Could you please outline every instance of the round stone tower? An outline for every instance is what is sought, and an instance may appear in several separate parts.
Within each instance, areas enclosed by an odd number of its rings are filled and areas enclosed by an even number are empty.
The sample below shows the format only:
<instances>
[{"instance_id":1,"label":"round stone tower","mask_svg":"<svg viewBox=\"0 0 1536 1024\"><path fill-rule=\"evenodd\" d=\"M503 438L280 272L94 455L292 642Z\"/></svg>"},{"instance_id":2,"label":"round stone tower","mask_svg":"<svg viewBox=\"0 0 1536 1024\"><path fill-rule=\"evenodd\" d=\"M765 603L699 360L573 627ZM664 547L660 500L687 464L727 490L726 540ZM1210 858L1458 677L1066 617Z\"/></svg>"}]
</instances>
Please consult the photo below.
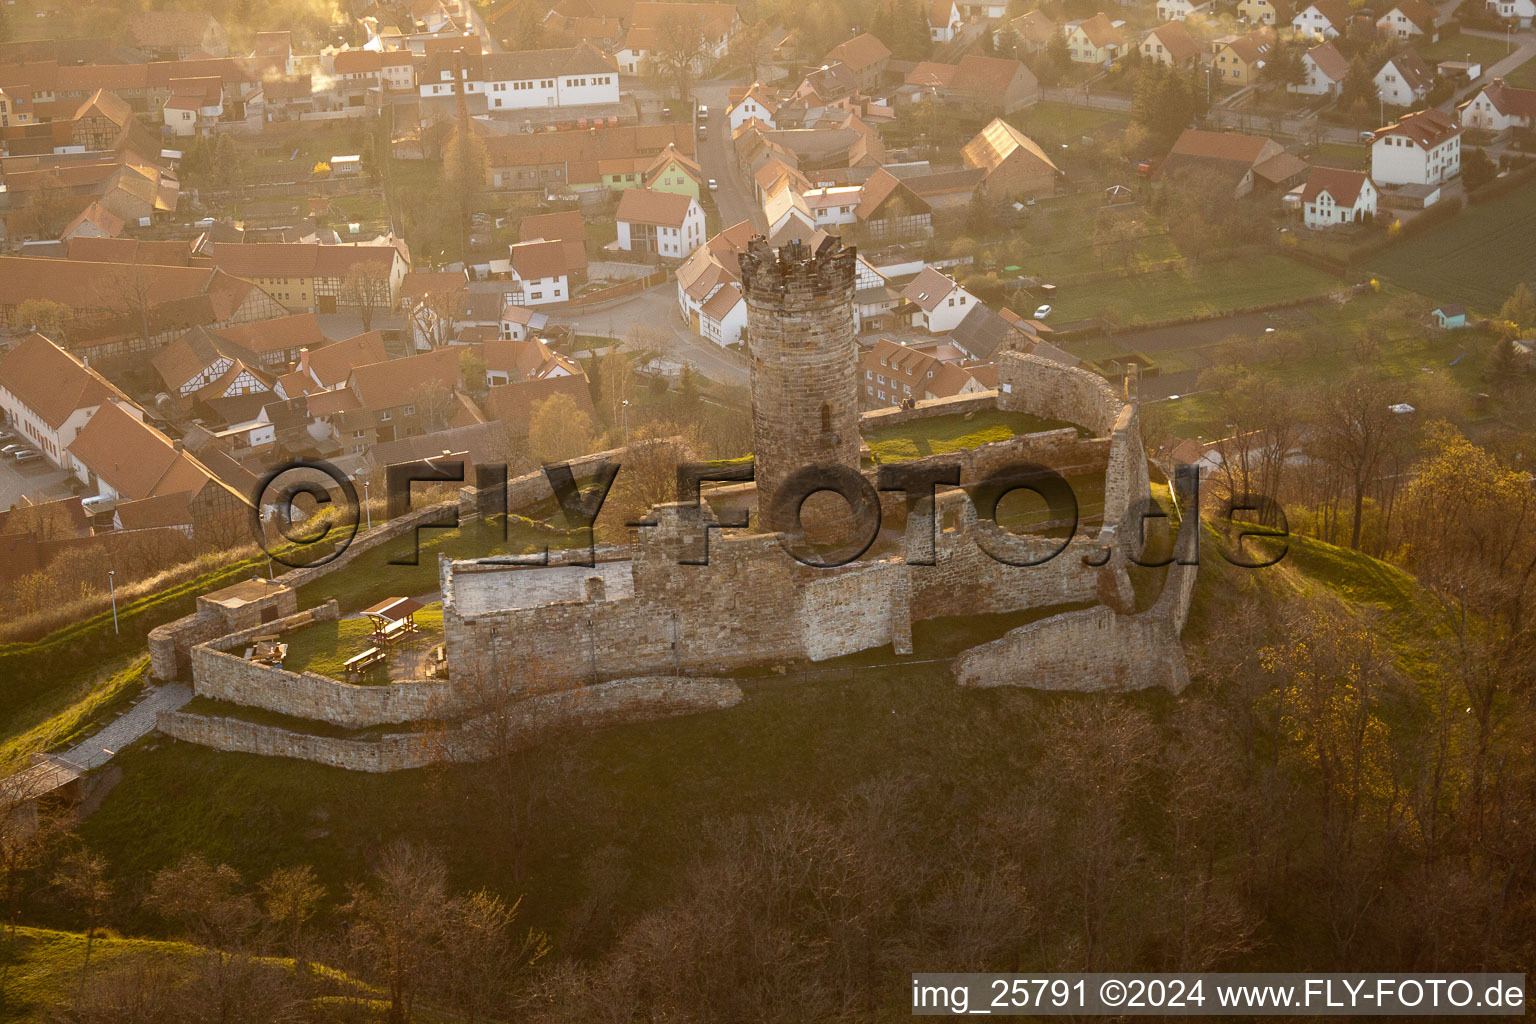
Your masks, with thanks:
<instances>
[{"instance_id":1,"label":"round stone tower","mask_svg":"<svg viewBox=\"0 0 1536 1024\"><path fill-rule=\"evenodd\" d=\"M852 317L857 251L828 235L814 251L796 240L775 251L763 238L754 238L739 259L748 313L750 375L759 520L769 530L792 530L795 524L773 500L787 477L811 465L838 465L858 469L860 452L857 345Z\"/></svg>"}]
</instances>

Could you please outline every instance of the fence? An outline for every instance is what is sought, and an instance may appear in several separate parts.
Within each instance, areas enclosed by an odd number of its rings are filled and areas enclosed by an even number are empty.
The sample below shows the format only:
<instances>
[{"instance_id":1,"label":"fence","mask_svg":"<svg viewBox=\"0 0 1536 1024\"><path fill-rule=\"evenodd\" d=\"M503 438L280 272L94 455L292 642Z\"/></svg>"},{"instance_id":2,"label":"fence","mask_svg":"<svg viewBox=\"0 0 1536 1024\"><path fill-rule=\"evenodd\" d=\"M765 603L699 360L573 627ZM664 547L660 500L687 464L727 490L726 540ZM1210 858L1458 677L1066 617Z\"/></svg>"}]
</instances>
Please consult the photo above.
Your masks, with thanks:
<instances>
[{"instance_id":1,"label":"fence","mask_svg":"<svg viewBox=\"0 0 1536 1024\"><path fill-rule=\"evenodd\" d=\"M660 269L643 277L635 278L613 286L575 297L566 304L568 308L584 308L639 294L670 279L670 272L665 269Z\"/></svg>"}]
</instances>

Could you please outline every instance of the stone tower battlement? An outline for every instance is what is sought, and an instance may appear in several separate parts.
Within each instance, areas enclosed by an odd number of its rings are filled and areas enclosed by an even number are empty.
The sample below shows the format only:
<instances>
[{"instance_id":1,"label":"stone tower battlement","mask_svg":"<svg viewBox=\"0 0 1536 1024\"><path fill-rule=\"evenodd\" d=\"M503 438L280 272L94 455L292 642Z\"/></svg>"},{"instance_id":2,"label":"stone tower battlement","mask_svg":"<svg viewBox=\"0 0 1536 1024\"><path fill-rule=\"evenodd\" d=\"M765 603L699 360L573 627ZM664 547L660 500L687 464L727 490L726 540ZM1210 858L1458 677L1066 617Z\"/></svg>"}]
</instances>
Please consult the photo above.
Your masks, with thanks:
<instances>
[{"instance_id":1,"label":"stone tower battlement","mask_svg":"<svg viewBox=\"0 0 1536 1024\"><path fill-rule=\"evenodd\" d=\"M857 250L843 246L838 238L828 235L814 250L796 240L776 250L760 237L754 238L740 258L747 312L756 481L760 524L771 530L792 530L794 517L776 499L789 476L814 465L859 468L858 354L853 315Z\"/></svg>"}]
</instances>

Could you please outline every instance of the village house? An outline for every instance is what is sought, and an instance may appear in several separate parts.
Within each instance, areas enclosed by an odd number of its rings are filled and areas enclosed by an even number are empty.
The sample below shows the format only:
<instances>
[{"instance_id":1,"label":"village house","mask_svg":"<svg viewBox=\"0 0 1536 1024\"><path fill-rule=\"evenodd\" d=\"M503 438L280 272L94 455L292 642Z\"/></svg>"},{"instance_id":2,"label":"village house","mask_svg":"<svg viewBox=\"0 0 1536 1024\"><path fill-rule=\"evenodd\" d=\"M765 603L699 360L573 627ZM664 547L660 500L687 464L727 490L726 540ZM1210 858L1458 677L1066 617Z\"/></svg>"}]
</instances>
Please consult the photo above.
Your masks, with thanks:
<instances>
[{"instance_id":1,"label":"village house","mask_svg":"<svg viewBox=\"0 0 1536 1024\"><path fill-rule=\"evenodd\" d=\"M926 267L901 290L901 298L913 307L912 325L933 334L944 334L952 331L979 301L947 275L931 267Z\"/></svg>"},{"instance_id":2,"label":"village house","mask_svg":"<svg viewBox=\"0 0 1536 1024\"><path fill-rule=\"evenodd\" d=\"M1403 41L1418 36L1424 37L1424 42L1433 43L1438 39L1436 8L1424 0L1401 0L1376 22L1378 31Z\"/></svg>"},{"instance_id":3,"label":"village house","mask_svg":"<svg viewBox=\"0 0 1536 1024\"><path fill-rule=\"evenodd\" d=\"M1307 168L1305 162L1286 152L1280 144L1268 138L1232 132L1215 132L1198 129L1185 129L1156 171L1156 180L1175 180L1193 175L1208 175L1229 181L1235 198L1241 198L1252 192L1258 183L1287 188L1299 181Z\"/></svg>"},{"instance_id":4,"label":"village house","mask_svg":"<svg viewBox=\"0 0 1536 1024\"><path fill-rule=\"evenodd\" d=\"M703 195L706 180L698 163L682 154L674 145L670 145L654 158L642 177L642 185L651 191L686 195L699 200Z\"/></svg>"},{"instance_id":5,"label":"village house","mask_svg":"<svg viewBox=\"0 0 1536 1024\"><path fill-rule=\"evenodd\" d=\"M631 75L644 74L650 69L650 54L665 43L666 33L696 28L699 35L699 54L693 61L694 73L703 73L709 62L723 58L741 22L735 4L719 3L635 2L623 42L614 53L620 73Z\"/></svg>"},{"instance_id":6,"label":"village house","mask_svg":"<svg viewBox=\"0 0 1536 1024\"><path fill-rule=\"evenodd\" d=\"M341 389L355 368L385 361L388 357L381 331L374 330L340 341L327 344L317 349L301 349L294 370L278 379L274 391L281 397L288 399Z\"/></svg>"},{"instance_id":7,"label":"village house","mask_svg":"<svg viewBox=\"0 0 1536 1024\"><path fill-rule=\"evenodd\" d=\"M1040 99L1039 81L1021 61L967 54L956 64L921 61L907 77L906 85L911 88L913 99L932 99L942 103L963 106L982 113L1003 114L1012 113Z\"/></svg>"},{"instance_id":8,"label":"village house","mask_svg":"<svg viewBox=\"0 0 1536 1024\"><path fill-rule=\"evenodd\" d=\"M1351 10L1345 0L1314 0L1295 14L1291 22L1292 29L1299 37L1310 38L1333 39L1347 30Z\"/></svg>"},{"instance_id":9,"label":"village house","mask_svg":"<svg viewBox=\"0 0 1536 1024\"><path fill-rule=\"evenodd\" d=\"M1301 196L1304 223L1307 227L1317 229L1366 223L1373 219L1377 211L1378 192L1369 176L1362 172L1323 167L1314 167L1309 171Z\"/></svg>"},{"instance_id":10,"label":"village house","mask_svg":"<svg viewBox=\"0 0 1536 1024\"><path fill-rule=\"evenodd\" d=\"M999 37L1011 35L1017 46L1028 54L1040 54L1061 31L1056 24L1043 11L1035 10L1022 15L1012 20L1005 29L999 30Z\"/></svg>"},{"instance_id":11,"label":"village house","mask_svg":"<svg viewBox=\"0 0 1536 1024\"><path fill-rule=\"evenodd\" d=\"M339 309L369 306L380 310L396 308L399 300L399 287L408 269L404 258L394 245L324 245L313 243L219 243L212 245L212 264L228 273L261 286L292 312L336 313Z\"/></svg>"},{"instance_id":12,"label":"village house","mask_svg":"<svg viewBox=\"0 0 1536 1024\"><path fill-rule=\"evenodd\" d=\"M1303 82L1286 84L1287 91L1309 95L1329 95L1336 96L1340 93L1349 68L1349 62L1330 40L1311 48L1301 57L1305 74Z\"/></svg>"},{"instance_id":13,"label":"village house","mask_svg":"<svg viewBox=\"0 0 1536 1024\"><path fill-rule=\"evenodd\" d=\"M926 10L931 42L948 42L954 39L957 31L964 21L954 0L926 0Z\"/></svg>"},{"instance_id":14,"label":"village house","mask_svg":"<svg viewBox=\"0 0 1536 1024\"><path fill-rule=\"evenodd\" d=\"M467 96L484 96L486 111L563 108L619 103L618 70L609 56L584 41L571 48L470 55L459 51L437 53L428 59L417 86L422 100L438 97L453 98L460 87Z\"/></svg>"},{"instance_id":15,"label":"village house","mask_svg":"<svg viewBox=\"0 0 1536 1024\"><path fill-rule=\"evenodd\" d=\"M1114 61L1125 51L1127 43L1121 27L1101 12L1083 21L1068 25L1066 35L1069 53L1074 62L1106 65Z\"/></svg>"},{"instance_id":16,"label":"village house","mask_svg":"<svg viewBox=\"0 0 1536 1024\"><path fill-rule=\"evenodd\" d=\"M735 87L731 91L731 101L726 115L732 136L748 121L755 119L770 128L776 127L775 113L781 101L774 91L760 82L755 82L738 96Z\"/></svg>"},{"instance_id":17,"label":"village house","mask_svg":"<svg viewBox=\"0 0 1536 1024\"><path fill-rule=\"evenodd\" d=\"M1411 107L1426 99L1435 79L1433 73L1413 49L1403 49L1389 57L1373 78L1380 98L1388 106Z\"/></svg>"},{"instance_id":18,"label":"village house","mask_svg":"<svg viewBox=\"0 0 1536 1024\"><path fill-rule=\"evenodd\" d=\"M744 220L712 237L692 253L678 269L676 276L679 315L692 331L724 346L739 342L746 327L746 307L742 292L738 259L755 232L752 222Z\"/></svg>"},{"instance_id":19,"label":"village house","mask_svg":"<svg viewBox=\"0 0 1536 1024\"><path fill-rule=\"evenodd\" d=\"M1274 44L1276 36L1274 29L1264 28L1229 41L1219 47L1213 65L1218 82L1223 85L1241 87L1255 82Z\"/></svg>"},{"instance_id":20,"label":"village house","mask_svg":"<svg viewBox=\"0 0 1536 1024\"><path fill-rule=\"evenodd\" d=\"M1252 24L1274 28L1286 20L1275 0L1239 0L1237 11L1240 18Z\"/></svg>"},{"instance_id":21,"label":"village house","mask_svg":"<svg viewBox=\"0 0 1536 1024\"><path fill-rule=\"evenodd\" d=\"M585 224L579 210L567 210L555 213L532 215L523 218L519 223L519 240L524 241L548 240L561 242L564 250L564 269L570 285L574 287L585 283L587 279L588 263L586 248L587 237Z\"/></svg>"},{"instance_id":22,"label":"village house","mask_svg":"<svg viewBox=\"0 0 1536 1024\"><path fill-rule=\"evenodd\" d=\"M1156 6L1157 18L1161 21L1183 21L1194 15L1202 13L1210 6L1210 0L1198 4L1191 0L1159 0Z\"/></svg>"},{"instance_id":23,"label":"village house","mask_svg":"<svg viewBox=\"0 0 1536 1024\"><path fill-rule=\"evenodd\" d=\"M1140 43L1139 50L1145 60L1173 67L1184 67L1197 62L1200 54L1200 46L1189 33L1181 21L1171 21L1150 30Z\"/></svg>"},{"instance_id":24,"label":"village house","mask_svg":"<svg viewBox=\"0 0 1536 1024\"><path fill-rule=\"evenodd\" d=\"M865 32L846 40L830 50L824 58L824 64L841 63L855 78L860 89L873 90L883 84L884 75L891 58L891 51L882 41L872 34Z\"/></svg>"},{"instance_id":25,"label":"village house","mask_svg":"<svg viewBox=\"0 0 1536 1024\"><path fill-rule=\"evenodd\" d=\"M898 178L882 167L875 171L860 189L857 204L853 212L855 222L861 226L866 237L874 241L884 242L932 235L932 207Z\"/></svg>"},{"instance_id":26,"label":"village house","mask_svg":"<svg viewBox=\"0 0 1536 1024\"><path fill-rule=\"evenodd\" d=\"M570 265L565 244L559 241L541 239L512 244L509 248L509 259L505 264L512 283L511 293L516 304L529 307L567 301L570 297ZM493 264L493 270L499 269L499 264Z\"/></svg>"},{"instance_id":27,"label":"village house","mask_svg":"<svg viewBox=\"0 0 1536 1024\"><path fill-rule=\"evenodd\" d=\"M100 374L41 334L31 333L0 359L0 407L12 429L58 468L72 469L67 450L102 403L118 402L139 418L144 414L129 398Z\"/></svg>"},{"instance_id":28,"label":"village house","mask_svg":"<svg viewBox=\"0 0 1536 1024\"><path fill-rule=\"evenodd\" d=\"M237 492L178 442L170 439L122 405L109 402L98 409L68 447L71 468L77 479L97 496L120 502L175 496L185 501L195 537L211 544L228 544L242 535L237 531L247 530L251 499Z\"/></svg>"},{"instance_id":29,"label":"village house","mask_svg":"<svg viewBox=\"0 0 1536 1024\"><path fill-rule=\"evenodd\" d=\"M479 343L474 346L484 363L487 386L494 386L521 380L535 380L549 377L572 376L583 373L578 364L555 353L540 338L524 339L501 339Z\"/></svg>"},{"instance_id":30,"label":"village house","mask_svg":"<svg viewBox=\"0 0 1536 1024\"><path fill-rule=\"evenodd\" d=\"M195 55L218 58L229 56L228 38L224 29L210 14L189 11L161 10L136 11L128 17L123 38L127 45L143 53L148 60L185 60Z\"/></svg>"},{"instance_id":31,"label":"village house","mask_svg":"<svg viewBox=\"0 0 1536 1024\"><path fill-rule=\"evenodd\" d=\"M999 118L994 120L962 148L962 159L966 167L981 169L984 173L981 186L988 199L997 202L1014 199L1037 198L1054 194L1060 172L1052 160L1037 144L1011 125Z\"/></svg>"},{"instance_id":32,"label":"village house","mask_svg":"<svg viewBox=\"0 0 1536 1024\"><path fill-rule=\"evenodd\" d=\"M704 213L697 200L690 195L661 192L640 188L622 191L615 217L618 235L618 247L626 251L655 254L667 258L682 259L704 241Z\"/></svg>"},{"instance_id":33,"label":"village house","mask_svg":"<svg viewBox=\"0 0 1536 1024\"><path fill-rule=\"evenodd\" d=\"M1511 87L1500 77L1494 79L1461 108L1463 123L1469 128L1501 133L1512 128L1528 129L1533 126L1533 119L1536 115L1536 90Z\"/></svg>"},{"instance_id":34,"label":"village house","mask_svg":"<svg viewBox=\"0 0 1536 1024\"><path fill-rule=\"evenodd\" d=\"M1376 130L1371 149L1372 166L1371 177L1377 184L1396 185L1402 184L1438 186L1460 174L1462 127L1435 107L1404 115L1398 122Z\"/></svg>"},{"instance_id":35,"label":"village house","mask_svg":"<svg viewBox=\"0 0 1536 1024\"><path fill-rule=\"evenodd\" d=\"M964 367L953 362L942 361L929 351L901 344L889 338L879 338L873 346L863 351L859 363L862 379L861 406L866 410L898 405L906 401L919 401L987 391L988 387Z\"/></svg>"},{"instance_id":36,"label":"village house","mask_svg":"<svg viewBox=\"0 0 1536 1024\"><path fill-rule=\"evenodd\" d=\"M600 131L492 135L485 139L493 189L603 188L605 180L599 163L625 164L628 180L636 184L657 155L670 145L687 157L695 154L694 133L690 124L655 124L606 128Z\"/></svg>"},{"instance_id":37,"label":"village house","mask_svg":"<svg viewBox=\"0 0 1536 1024\"><path fill-rule=\"evenodd\" d=\"M1487 8L1501 19L1514 24L1521 28L1530 28L1536 18L1536 0L1487 0Z\"/></svg>"},{"instance_id":38,"label":"village house","mask_svg":"<svg viewBox=\"0 0 1536 1024\"><path fill-rule=\"evenodd\" d=\"M216 77L193 78L173 81L171 94L162 110L164 123L176 136L206 135L211 133L224 115L223 90L221 81Z\"/></svg>"},{"instance_id":39,"label":"village house","mask_svg":"<svg viewBox=\"0 0 1536 1024\"><path fill-rule=\"evenodd\" d=\"M569 398L577 411L591 419L595 419L595 411L592 405L589 380L584 372L573 375L549 376L533 380L514 381L490 387L486 400L486 410L491 420L500 423L505 435L526 437L533 417L540 407L557 396Z\"/></svg>"},{"instance_id":40,"label":"village house","mask_svg":"<svg viewBox=\"0 0 1536 1024\"><path fill-rule=\"evenodd\" d=\"M343 443L352 449L463 424L467 414L460 399L462 349L451 346L415 355L366 364L353 369L345 385L355 399L357 407L344 412L338 425Z\"/></svg>"}]
</instances>

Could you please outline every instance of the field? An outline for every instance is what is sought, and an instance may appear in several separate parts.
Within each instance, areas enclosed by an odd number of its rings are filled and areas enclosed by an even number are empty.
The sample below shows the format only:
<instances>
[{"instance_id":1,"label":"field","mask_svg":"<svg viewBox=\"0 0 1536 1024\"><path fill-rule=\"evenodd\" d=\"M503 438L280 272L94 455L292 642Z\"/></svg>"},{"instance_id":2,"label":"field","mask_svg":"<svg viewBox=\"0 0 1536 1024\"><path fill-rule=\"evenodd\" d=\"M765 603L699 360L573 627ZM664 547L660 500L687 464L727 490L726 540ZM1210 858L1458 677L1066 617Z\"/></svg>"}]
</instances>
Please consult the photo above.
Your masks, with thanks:
<instances>
[{"instance_id":1,"label":"field","mask_svg":"<svg viewBox=\"0 0 1536 1024\"><path fill-rule=\"evenodd\" d=\"M1077 106L1056 102L1041 102L1010 116L1008 120L1040 144L1070 144L1111 125L1124 125L1130 116L1124 112Z\"/></svg>"},{"instance_id":2,"label":"field","mask_svg":"<svg viewBox=\"0 0 1536 1024\"><path fill-rule=\"evenodd\" d=\"M868 433L865 438L871 450L881 462L898 462L1005 440L1017 435L1061 428L1071 425L1027 414L989 410L977 413L969 419L959 415L939 417L900 424Z\"/></svg>"},{"instance_id":3,"label":"field","mask_svg":"<svg viewBox=\"0 0 1536 1024\"><path fill-rule=\"evenodd\" d=\"M1342 287L1338 279L1279 255L1264 255L1254 258L1199 265L1168 272L1145 274L1066 289L1056 298L1054 319L1069 322L1110 313L1122 324L1152 323L1197 314L1215 314L1332 292Z\"/></svg>"},{"instance_id":4,"label":"field","mask_svg":"<svg viewBox=\"0 0 1536 1024\"><path fill-rule=\"evenodd\" d=\"M1536 183L1529 183L1506 195L1466 209L1453 219L1386 251L1369 265L1371 271L1387 281L1430 297L1434 302L1464 303L1473 315L1492 316L1518 284L1531 280L1536 262Z\"/></svg>"}]
</instances>

